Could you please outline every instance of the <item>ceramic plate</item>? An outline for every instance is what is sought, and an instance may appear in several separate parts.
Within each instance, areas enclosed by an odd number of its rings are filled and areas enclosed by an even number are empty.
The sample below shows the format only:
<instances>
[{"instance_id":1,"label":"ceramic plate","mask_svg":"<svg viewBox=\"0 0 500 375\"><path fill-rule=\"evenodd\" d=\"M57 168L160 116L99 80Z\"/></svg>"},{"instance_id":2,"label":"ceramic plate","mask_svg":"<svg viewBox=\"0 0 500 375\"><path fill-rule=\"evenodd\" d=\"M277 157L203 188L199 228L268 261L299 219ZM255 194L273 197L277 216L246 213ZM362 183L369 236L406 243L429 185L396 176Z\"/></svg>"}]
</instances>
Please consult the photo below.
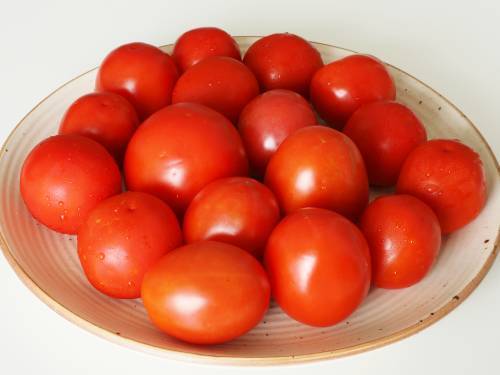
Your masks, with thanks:
<instances>
[{"instance_id":1,"label":"ceramic plate","mask_svg":"<svg viewBox=\"0 0 500 375\"><path fill-rule=\"evenodd\" d=\"M397 85L397 100L409 106L425 124L430 138L456 138L475 149L481 156L486 171L488 190L488 202L478 218L464 228L445 238L438 262L427 277L417 285L403 290L373 290L359 309L345 321L328 328L312 328L291 320L273 303L263 321L253 330L239 339L222 345L210 346L194 346L173 339L161 333L152 326L140 300L117 300L106 297L93 289L85 278L78 261L75 237L52 232L33 220L22 201L19 190L19 175L23 161L31 149L43 139L57 132L59 122L65 110L76 98L93 90L96 70L89 71L62 86L37 105L12 131L0 152L0 243L8 261L23 282L43 301L62 316L89 331L116 343L164 356L193 361L255 365L288 363L332 358L376 348L408 336L429 326L450 312L473 291L491 266L497 251L498 217L500 210L500 187L497 162L486 141L466 116L445 98L426 85L405 72L387 65ZM314 44L326 63L355 52L323 44ZM257 37L237 37L243 53ZM172 46L164 46L164 51L170 51Z\"/></svg>"}]
</instances>

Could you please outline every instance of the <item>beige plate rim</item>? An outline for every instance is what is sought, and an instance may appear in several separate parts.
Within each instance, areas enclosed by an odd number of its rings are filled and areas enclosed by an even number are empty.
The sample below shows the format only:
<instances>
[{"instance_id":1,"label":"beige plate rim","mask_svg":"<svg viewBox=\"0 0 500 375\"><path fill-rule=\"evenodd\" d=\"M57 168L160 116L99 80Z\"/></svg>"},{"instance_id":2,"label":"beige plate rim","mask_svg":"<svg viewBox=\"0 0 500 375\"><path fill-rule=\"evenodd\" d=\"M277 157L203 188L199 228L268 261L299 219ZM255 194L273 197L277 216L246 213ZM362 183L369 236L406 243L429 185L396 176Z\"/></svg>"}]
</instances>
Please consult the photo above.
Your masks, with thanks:
<instances>
[{"instance_id":1,"label":"beige plate rim","mask_svg":"<svg viewBox=\"0 0 500 375\"><path fill-rule=\"evenodd\" d=\"M192 362L228 365L254 366L263 365L285 365L336 358L363 352L384 346L410 336L420 331L436 322L453 310L471 294L474 289L478 286L491 267L497 255L500 238L500 229L497 233L493 250L478 273L456 296L432 315L420 322L392 334L361 344L335 350L296 356L246 357L229 357L210 355L196 354L185 351L178 351L170 350L142 342L119 335L84 319L55 300L40 286L35 282L16 260L5 240L2 227L0 227L0 247L6 259L18 277L39 299L64 318L78 326L98 336L120 345L172 359ZM499 164L491 148L481 133L468 117L456 106L452 102L425 83L395 66L385 63L389 66L405 74L419 82L440 97L462 115L480 138L495 163L497 171L499 171ZM0 161L6 154L5 149L13 135L26 118L51 96L72 82L97 68L87 71L61 85L44 98L30 111L23 117L10 133L0 149ZM343 50L354 53L358 52L345 48L318 42L311 43ZM236 40L243 38L256 38L260 36L235 36ZM165 45L160 48L167 47L172 45Z\"/></svg>"}]
</instances>

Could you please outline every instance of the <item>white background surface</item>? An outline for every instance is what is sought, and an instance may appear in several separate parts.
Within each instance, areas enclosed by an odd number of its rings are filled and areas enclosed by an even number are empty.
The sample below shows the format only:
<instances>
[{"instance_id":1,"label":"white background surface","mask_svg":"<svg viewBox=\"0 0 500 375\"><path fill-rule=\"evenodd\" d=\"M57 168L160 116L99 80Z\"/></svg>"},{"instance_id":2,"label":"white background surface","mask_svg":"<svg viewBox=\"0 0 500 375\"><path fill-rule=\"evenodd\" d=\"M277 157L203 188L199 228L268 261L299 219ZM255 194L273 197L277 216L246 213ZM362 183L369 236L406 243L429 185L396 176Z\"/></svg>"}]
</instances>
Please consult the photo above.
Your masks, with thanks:
<instances>
[{"instance_id":1,"label":"white background surface","mask_svg":"<svg viewBox=\"0 0 500 375\"><path fill-rule=\"evenodd\" d=\"M125 42L143 41L159 45L173 42L180 33L194 27L211 25L221 27L236 35L260 35L286 31L295 33L314 41L329 43L373 54L403 69L437 89L466 113L479 128L499 158L500 149L500 2L496 1L390 1L260 1L256 0L238 1L139 1L128 4L124 1L0 1L0 143L15 125L35 104L57 87L75 76L96 66L109 50ZM4 258L0 256L0 284L2 288L2 305L0 309L0 372L4 374L24 373L61 374L150 374L201 373L206 374L251 373L256 369L193 365L150 356L117 346L94 336L64 320L37 299L17 278ZM498 342L500 331L500 262L496 261L488 275L474 293L450 315L416 335L386 347L362 354L337 360L289 367L259 369L261 374L304 374L314 372L320 374L383 374L500 373Z\"/></svg>"}]
</instances>

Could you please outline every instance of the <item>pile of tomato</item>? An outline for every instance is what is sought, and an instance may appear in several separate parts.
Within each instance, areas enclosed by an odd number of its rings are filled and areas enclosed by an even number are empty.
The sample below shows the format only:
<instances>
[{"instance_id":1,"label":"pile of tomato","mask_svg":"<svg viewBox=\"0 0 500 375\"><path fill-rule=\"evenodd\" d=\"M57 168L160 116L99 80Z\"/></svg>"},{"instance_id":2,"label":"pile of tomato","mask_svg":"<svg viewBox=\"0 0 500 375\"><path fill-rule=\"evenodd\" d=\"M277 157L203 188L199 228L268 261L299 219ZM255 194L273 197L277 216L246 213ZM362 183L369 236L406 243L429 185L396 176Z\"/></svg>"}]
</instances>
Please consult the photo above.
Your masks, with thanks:
<instances>
[{"instance_id":1,"label":"pile of tomato","mask_svg":"<svg viewBox=\"0 0 500 375\"><path fill-rule=\"evenodd\" d=\"M477 216L486 201L485 173L478 154L458 140L427 140L426 129L411 109L397 102L395 84L385 65L372 56L355 54L324 65L320 53L303 38L289 33L268 35L253 43L243 57L232 36L217 28L200 28L186 32L176 41L172 55L145 43L125 44L108 54L98 69L95 92L79 98L69 107L60 124L59 133L39 143L26 158L20 178L21 195L35 220L58 232L77 235L78 253L85 276L98 291L115 298L141 298L153 323L168 335L193 343L214 344L237 338L258 324L268 308L271 296L292 319L313 326L329 326L344 320L361 304L372 286L391 289L409 287L424 278L438 257L442 236L463 227ZM369 202L369 187L395 187L395 192Z\"/></svg>"}]
</instances>

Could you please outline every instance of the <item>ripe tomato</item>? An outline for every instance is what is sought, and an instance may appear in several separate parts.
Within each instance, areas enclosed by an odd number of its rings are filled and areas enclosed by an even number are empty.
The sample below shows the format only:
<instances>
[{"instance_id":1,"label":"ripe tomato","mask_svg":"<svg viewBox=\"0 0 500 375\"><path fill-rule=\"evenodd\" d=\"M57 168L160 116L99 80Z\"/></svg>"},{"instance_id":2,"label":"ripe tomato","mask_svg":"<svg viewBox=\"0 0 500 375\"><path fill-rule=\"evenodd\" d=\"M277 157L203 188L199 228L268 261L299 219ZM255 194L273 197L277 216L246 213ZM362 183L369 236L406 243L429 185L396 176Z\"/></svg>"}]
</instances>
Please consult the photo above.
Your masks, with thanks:
<instances>
[{"instance_id":1,"label":"ripe tomato","mask_svg":"<svg viewBox=\"0 0 500 375\"><path fill-rule=\"evenodd\" d=\"M316 117L309 103L301 95L289 90L277 90L279 89L266 92L255 98L245 107L240 116L238 125L249 159L253 171L261 177L264 173L269 160L283 140L296 130L303 127L313 125L317 123Z\"/></svg>"},{"instance_id":2,"label":"ripe tomato","mask_svg":"<svg viewBox=\"0 0 500 375\"><path fill-rule=\"evenodd\" d=\"M322 118L331 125L337 128L342 128L351 115L362 105L379 100L395 100L396 90L393 80L384 66L379 60L371 56L363 55L351 55L331 63L318 70L312 79L310 89L311 100Z\"/></svg>"},{"instance_id":3,"label":"ripe tomato","mask_svg":"<svg viewBox=\"0 0 500 375\"><path fill-rule=\"evenodd\" d=\"M345 135L333 129L322 126L313 126L300 129L288 137L281 145L271 159L268 165L265 178L265 182L274 193L284 213L289 213L299 208L308 207L319 207L333 210L352 219L356 218L365 207L368 201L368 181L362 157L353 142Z\"/></svg>"},{"instance_id":4,"label":"ripe tomato","mask_svg":"<svg viewBox=\"0 0 500 375\"><path fill-rule=\"evenodd\" d=\"M103 93L93 93L82 96L73 103L66 112L61 122L59 130L59 134L80 134L91 138L103 145L115 158L119 163L123 158L124 153L129 140L138 126L139 122L138 117L133 106L123 97L113 93L101 92Z\"/></svg>"},{"instance_id":5,"label":"ripe tomato","mask_svg":"<svg viewBox=\"0 0 500 375\"><path fill-rule=\"evenodd\" d=\"M205 106L193 103L179 103L165 108L152 115L138 129L130 141L125 155L124 168L127 186L130 190L148 192L161 198L179 214L183 213L192 199L205 185L218 178L244 175L248 174L248 166L242 142L235 128L224 116Z\"/></svg>"},{"instance_id":6,"label":"ripe tomato","mask_svg":"<svg viewBox=\"0 0 500 375\"><path fill-rule=\"evenodd\" d=\"M172 210L161 200L151 195L137 192L125 192L102 201L95 208L91 210L84 223L78 230L78 253L82 267L90 283L101 292L114 298L139 298L144 274L154 264L167 252L180 246L182 242L182 235L178 221Z\"/></svg>"},{"instance_id":7,"label":"ripe tomato","mask_svg":"<svg viewBox=\"0 0 500 375\"><path fill-rule=\"evenodd\" d=\"M371 252L372 266L372 277L375 285L382 288L402 288L410 286L420 281L428 272L438 256L441 243L441 232L438 219L430 207L415 197L407 195L392 195L379 198L370 203L361 218L360 227L367 240Z\"/></svg>"},{"instance_id":8,"label":"ripe tomato","mask_svg":"<svg viewBox=\"0 0 500 375\"><path fill-rule=\"evenodd\" d=\"M485 204L486 200L486 185L484 169L479 155L467 146L455 140L432 140L422 144L411 152L402 167L397 184L397 192L413 195L429 205L435 212L439 220L442 232L448 234L466 225L477 216Z\"/></svg>"},{"instance_id":9,"label":"ripe tomato","mask_svg":"<svg viewBox=\"0 0 500 375\"><path fill-rule=\"evenodd\" d=\"M225 56L241 60L240 50L235 40L225 31L214 27L203 27L190 30L181 35L177 40L174 47L172 55L173 58L182 72L199 62L209 57L216 56Z\"/></svg>"},{"instance_id":10,"label":"ripe tomato","mask_svg":"<svg viewBox=\"0 0 500 375\"><path fill-rule=\"evenodd\" d=\"M97 205L100 201L121 191L121 176L118 167L113 158L104 147L89 138L78 135L58 135L47 138L36 146L29 154L24 162L20 177L20 188L23 199L28 209L34 218L51 229L62 233L75 234L90 210Z\"/></svg>"},{"instance_id":11,"label":"ripe tomato","mask_svg":"<svg viewBox=\"0 0 500 375\"><path fill-rule=\"evenodd\" d=\"M314 326L327 326L335 324L349 316L361 303L367 294L370 286L370 258L368 246L363 236L357 227L345 218L331 211L315 208L306 208L298 210L283 219L271 234L265 252L265 263L274 297L277 302L288 315L300 322Z\"/></svg>"},{"instance_id":12,"label":"ripe tomato","mask_svg":"<svg viewBox=\"0 0 500 375\"><path fill-rule=\"evenodd\" d=\"M204 344L215 344L225 342L244 334L260 322L268 307L270 298L270 287L265 271L256 259L245 251L232 245L211 241L201 241L177 249L168 253L146 273L142 288L142 297L147 311L152 321L159 329L172 336L191 343Z\"/></svg>"},{"instance_id":13,"label":"ripe tomato","mask_svg":"<svg viewBox=\"0 0 500 375\"><path fill-rule=\"evenodd\" d=\"M250 46L244 57L244 62L255 74L259 82L261 87L264 91L274 89L288 89L299 93L305 96L308 95L309 86L311 79L315 72L323 66L323 62L319 53L311 44L297 35L286 33L268 35L260 39Z\"/></svg>"},{"instance_id":14,"label":"ripe tomato","mask_svg":"<svg viewBox=\"0 0 500 375\"><path fill-rule=\"evenodd\" d=\"M279 207L272 193L266 186L251 178L239 177L231 177L212 182L200 191L193 200L186 211L183 228L186 242L190 243L202 240L213 240L232 244L250 252L257 257L261 256L270 233L279 220Z\"/></svg>"},{"instance_id":15,"label":"ripe tomato","mask_svg":"<svg viewBox=\"0 0 500 375\"><path fill-rule=\"evenodd\" d=\"M346 135L350 137L359 149L365 162L370 183L379 186L390 186L395 184L404 161L410 152L421 143L425 142L427 138L425 129L422 124L409 108L399 103L388 101L380 101L367 104L359 108L349 119L343 131Z\"/></svg>"},{"instance_id":16,"label":"ripe tomato","mask_svg":"<svg viewBox=\"0 0 500 375\"><path fill-rule=\"evenodd\" d=\"M200 103L212 108L221 113L235 123L238 119L239 115L245 105L252 99L259 94L259 89L257 81L250 70L241 62L232 58L227 57L215 56L206 59L191 67L180 77L175 86L172 96L172 103L187 102Z\"/></svg>"},{"instance_id":17,"label":"ripe tomato","mask_svg":"<svg viewBox=\"0 0 500 375\"><path fill-rule=\"evenodd\" d=\"M122 95L133 104L141 119L144 119L154 112L169 104L171 100L172 89L178 77L177 68L172 58L157 47L143 43L131 43L119 47L108 54L100 66L96 80L96 90L101 91L109 91Z\"/></svg>"}]
</instances>

